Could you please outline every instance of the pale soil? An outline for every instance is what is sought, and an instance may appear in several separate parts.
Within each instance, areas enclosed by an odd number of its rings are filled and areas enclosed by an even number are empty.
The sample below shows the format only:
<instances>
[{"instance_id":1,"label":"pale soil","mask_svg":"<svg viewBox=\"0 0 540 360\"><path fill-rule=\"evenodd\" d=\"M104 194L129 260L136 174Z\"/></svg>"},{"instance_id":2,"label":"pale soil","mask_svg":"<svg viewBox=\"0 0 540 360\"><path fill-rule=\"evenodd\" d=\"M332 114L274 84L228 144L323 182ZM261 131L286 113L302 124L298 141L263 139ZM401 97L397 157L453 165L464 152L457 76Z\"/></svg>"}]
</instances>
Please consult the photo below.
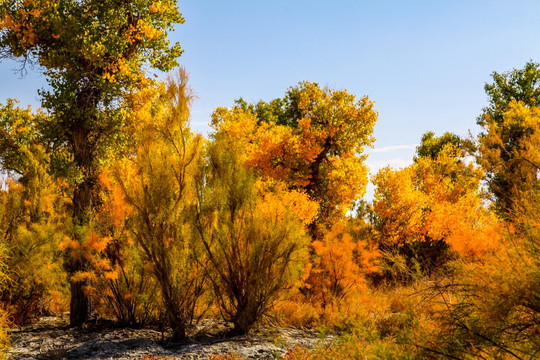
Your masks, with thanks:
<instances>
[{"instance_id":1,"label":"pale soil","mask_svg":"<svg viewBox=\"0 0 540 360\"><path fill-rule=\"evenodd\" d=\"M150 329L115 328L110 324L90 324L80 328L68 328L68 318L64 317L44 317L34 324L11 330L13 346L7 357L14 360L34 359L141 359L143 355L149 355L180 359L208 359L209 354L222 354L234 352L249 359L270 359L279 358L294 346L314 347L323 342L331 341L331 335L321 340L314 331L275 327L260 327L248 335L231 337L225 335L230 328L229 324L212 320L204 320L189 329L189 342L182 344L172 344L167 341L169 333Z\"/></svg>"}]
</instances>

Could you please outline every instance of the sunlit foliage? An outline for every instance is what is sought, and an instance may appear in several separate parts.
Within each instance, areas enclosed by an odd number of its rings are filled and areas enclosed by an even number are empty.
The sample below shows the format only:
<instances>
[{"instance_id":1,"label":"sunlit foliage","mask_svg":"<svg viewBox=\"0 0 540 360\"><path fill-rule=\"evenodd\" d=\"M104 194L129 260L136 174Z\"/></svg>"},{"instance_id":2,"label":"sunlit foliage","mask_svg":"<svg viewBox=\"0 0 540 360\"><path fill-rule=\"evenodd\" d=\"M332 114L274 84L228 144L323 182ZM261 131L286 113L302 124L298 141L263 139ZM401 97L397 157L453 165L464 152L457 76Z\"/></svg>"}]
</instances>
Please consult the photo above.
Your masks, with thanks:
<instances>
[{"instance_id":1,"label":"sunlit foliage","mask_svg":"<svg viewBox=\"0 0 540 360\"><path fill-rule=\"evenodd\" d=\"M101 244L101 251L91 258L92 270L92 292L95 311L108 318L114 318L120 325L143 326L150 322L155 322L161 315L161 300L157 284L150 270L150 266L143 255L134 238L130 224L133 213L132 207L127 203L123 190L112 174L116 171L116 166L121 166L121 161L113 162L109 168L104 170L99 179L101 208L95 216L93 224L96 240L102 239L95 244Z\"/></svg>"},{"instance_id":2,"label":"sunlit foliage","mask_svg":"<svg viewBox=\"0 0 540 360\"><path fill-rule=\"evenodd\" d=\"M489 104L484 110L477 122L484 129L479 137L480 149L478 159L481 166L486 170L489 187L495 198L497 207L501 214L506 214L511 212L516 197L519 192L531 189L538 179L538 159L531 156L531 152L538 143L538 109L540 105L540 65L529 61L522 69L516 69L500 74L496 72L492 73L493 83L485 85L485 90L489 97Z\"/></svg>"},{"instance_id":3,"label":"sunlit foliage","mask_svg":"<svg viewBox=\"0 0 540 360\"><path fill-rule=\"evenodd\" d=\"M160 97L148 107L148 114L140 113L140 129L133 155L124 160L124 165L115 169L115 177L122 187L127 204L131 206L133 213L130 223L130 229L159 285L170 325L173 329L173 341L183 340L186 335L186 328L196 314L197 301L204 289L205 277L203 271L206 266L202 247L194 236L192 226L197 200L195 189L194 175L198 170L202 141L202 137L193 133L189 127L189 108L192 97L185 72L181 71L177 78L170 77Z\"/></svg>"},{"instance_id":4,"label":"sunlit foliage","mask_svg":"<svg viewBox=\"0 0 540 360\"><path fill-rule=\"evenodd\" d=\"M65 305L65 277L59 245L66 233L65 223L69 218L66 214L69 204L64 194L62 184L48 174L46 165L49 159L39 137L38 128L44 117L42 113L33 114L30 109L22 109L15 107L14 101L8 100L8 104L0 108L0 123L1 127L0 148L0 167L8 171L16 178L9 178L0 192L0 236L5 254L7 281L0 298L15 323L24 323L45 312L61 310Z\"/></svg>"},{"instance_id":5,"label":"sunlit foliage","mask_svg":"<svg viewBox=\"0 0 540 360\"><path fill-rule=\"evenodd\" d=\"M143 326L151 322L172 328L172 341L186 341L191 323L204 317L229 321L231 334L246 334L265 319L287 326L307 327L336 333L333 341L310 350L300 347L290 350L283 359L537 358L540 354L540 248L540 73L538 64L528 62L524 69L493 75L493 83L485 86L490 102L477 121L483 130L476 142L447 132L438 138L432 131L423 135L412 164L402 169L382 168L374 177L375 201L361 201L367 182L365 146L371 146L377 114L370 99L304 81L289 89L283 98L249 104L240 98L232 108L217 108L212 116L213 131L207 139L191 130L189 120L193 96L185 69L161 82L148 76L155 70L168 71L176 65L181 46L169 44L166 33L183 20L174 0L148 1L3 0L0 4L0 57L20 59L23 73L27 64L39 65L48 79L49 88L40 92L45 110L22 109L10 98L0 108L0 170L7 178L0 187L0 352L9 345L6 326L26 324L42 315L65 311L70 300L70 325L82 325L92 313L98 319L112 319L122 326ZM238 359L239 354L211 355L212 359Z\"/></svg>"},{"instance_id":6,"label":"sunlit foliage","mask_svg":"<svg viewBox=\"0 0 540 360\"><path fill-rule=\"evenodd\" d=\"M419 271L429 273L440 268L453 255L447 251L452 250L463 256L471 259L478 258L498 246L498 223L496 218L483 203L479 184L482 173L471 164L467 164L461 157L461 150L450 143L441 149L435 158L422 156L418 157L413 165L401 170L383 169L373 178L376 186L375 194L374 209L377 216L375 226L377 230L381 248L392 252L396 251L408 259L406 263L400 264L393 259L394 265L407 270L417 265Z\"/></svg>"},{"instance_id":7,"label":"sunlit foliage","mask_svg":"<svg viewBox=\"0 0 540 360\"><path fill-rule=\"evenodd\" d=\"M199 233L209 258L208 274L211 280L216 298L225 317L233 322L237 333L246 333L270 308L281 292L294 284L301 274L301 269L306 259L308 238L304 229L313 219L318 208L317 204L310 200L304 192L287 189L282 182L274 180L265 181L256 178L246 162L246 157L241 146L246 144L245 139L237 139L231 128L231 132L217 131L208 150L208 166L199 181L199 212L197 216ZM238 119L253 119L252 115L237 110ZM244 131L247 127L239 126L237 131Z\"/></svg>"},{"instance_id":8,"label":"sunlit foliage","mask_svg":"<svg viewBox=\"0 0 540 360\"><path fill-rule=\"evenodd\" d=\"M364 147L371 145L374 140L372 135L373 127L377 119L377 114L373 109L373 103L366 97L358 98L346 91L319 87L316 83L305 81L294 87L290 88L283 99L275 99L269 103L261 102L255 105L249 105L240 99L236 106L229 110L221 108L214 113L213 126L219 131L236 126L244 128L235 135L249 137L251 144L247 149L248 163L264 176L286 182L290 188L304 191L319 204L319 212L310 228L313 237L320 238L325 228L329 228L334 221L341 219L353 205L355 201L363 196L367 182L367 169L364 164L365 157Z\"/></svg>"},{"instance_id":9,"label":"sunlit foliage","mask_svg":"<svg viewBox=\"0 0 540 360\"><path fill-rule=\"evenodd\" d=\"M28 62L39 65L43 70L49 85L49 89L40 91L43 107L51 113L44 123L40 134L50 145L50 168L72 184L73 226L86 228L93 214L93 208L98 205L95 192L102 162L106 161L110 152L123 143L122 130L127 120L126 95L153 84L147 75L148 66L165 72L177 65L177 57L182 53L179 44L170 46L166 33L176 24L184 21L174 0L155 1L126 1L122 2L95 0L85 1L65 0L5 0L0 3L0 58L20 59L23 72ZM71 276L71 323L78 326L88 319L91 307L88 296L83 289L89 285L83 280ZM89 266L83 256L67 265L70 274L87 271ZM84 234L78 229L74 229L73 235ZM80 243L85 242L84 238L75 238Z\"/></svg>"},{"instance_id":10,"label":"sunlit foliage","mask_svg":"<svg viewBox=\"0 0 540 360\"><path fill-rule=\"evenodd\" d=\"M323 308L328 305L334 305L339 306L343 300L349 301L351 296L357 296L359 291L367 289L366 275L375 272L377 268L377 259L379 255L376 245L357 235L357 226L351 225L352 221L347 222L343 221L335 224L325 235L323 239L312 242L313 253L309 274L305 282L303 291L310 301L320 303Z\"/></svg>"}]
</instances>

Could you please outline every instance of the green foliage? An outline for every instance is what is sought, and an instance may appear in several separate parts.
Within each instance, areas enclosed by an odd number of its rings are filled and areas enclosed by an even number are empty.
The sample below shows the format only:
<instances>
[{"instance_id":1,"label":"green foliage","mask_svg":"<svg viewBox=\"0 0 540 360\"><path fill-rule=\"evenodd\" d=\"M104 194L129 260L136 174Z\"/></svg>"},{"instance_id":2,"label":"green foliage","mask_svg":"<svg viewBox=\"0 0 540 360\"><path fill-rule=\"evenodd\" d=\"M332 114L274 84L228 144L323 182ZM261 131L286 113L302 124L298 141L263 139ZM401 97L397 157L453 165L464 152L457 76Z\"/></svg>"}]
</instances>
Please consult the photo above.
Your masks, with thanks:
<instances>
[{"instance_id":1,"label":"green foliage","mask_svg":"<svg viewBox=\"0 0 540 360\"><path fill-rule=\"evenodd\" d=\"M160 70L166 71L177 65L177 58L182 52L178 43L170 47L166 35L173 25L184 21L173 0L157 2L147 1L131 1L119 3L112 1L18 1L6 0L0 4L0 47L3 57L11 57L39 64L45 71L51 90L41 92L44 107L52 112L53 116L44 124L43 135L53 143L55 150L52 163L61 171L72 161L81 173L78 181L91 177L89 161L95 161L106 154L104 148L120 140L118 130L124 125L126 118L123 108L119 106L126 93L149 85L142 68L147 64Z\"/></svg>"},{"instance_id":2,"label":"green foliage","mask_svg":"<svg viewBox=\"0 0 540 360\"><path fill-rule=\"evenodd\" d=\"M439 137L435 137L435 134L430 131L422 135L421 143L416 149L416 154L414 158L415 162L420 157L428 157L434 160L436 160L438 156L445 146L449 144L451 145L459 152L463 151L464 146L470 142L465 141L458 136L452 133L447 132Z\"/></svg>"},{"instance_id":3,"label":"green foliage","mask_svg":"<svg viewBox=\"0 0 540 360\"><path fill-rule=\"evenodd\" d=\"M41 113L34 114L30 108L24 109L17 107L17 101L12 99L8 99L6 105L0 105L0 165L2 169L16 173L21 177L31 164L32 152L38 151L43 153L43 148L37 149L39 140L38 123L43 120L45 116Z\"/></svg>"},{"instance_id":4,"label":"green foliage","mask_svg":"<svg viewBox=\"0 0 540 360\"><path fill-rule=\"evenodd\" d=\"M501 74L494 72L492 76L493 84L486 84L485 89L489 97L489 106L484 109L477 122L483 128L483 132L479 135L480 149L478 160L486 172L489 188L495 197L498 210L501 214L506 215L512 212L512 208L518 192L530 189L538 179L537 172L540 164L531 163L527 157L523 157L522 151L527 147L528 140L539 126L531 126L523 116L519 117L513 116L512 111L516 106L522 106L534 113L534 108L540 107L540 65L529 61L523 69L517 69Z\"/></svg>"},{"instance_id":5,"label":"green foliage","mask_svg":"<svg viewBox=\"0 0 540 360\"><path fill-rule=\"evenodd\" d=\"M484 127L488 117L493 119L499 124L504 121L503 115L509 104L513 101L523 102L528 107L540 107L540 65L531 61L526 63L523 69L515 69L501 74L496 72L492 72L493 83L485 85L484 89L488 96L489 104L477 120L478 125Z\"/></svg>"}]
</instances>

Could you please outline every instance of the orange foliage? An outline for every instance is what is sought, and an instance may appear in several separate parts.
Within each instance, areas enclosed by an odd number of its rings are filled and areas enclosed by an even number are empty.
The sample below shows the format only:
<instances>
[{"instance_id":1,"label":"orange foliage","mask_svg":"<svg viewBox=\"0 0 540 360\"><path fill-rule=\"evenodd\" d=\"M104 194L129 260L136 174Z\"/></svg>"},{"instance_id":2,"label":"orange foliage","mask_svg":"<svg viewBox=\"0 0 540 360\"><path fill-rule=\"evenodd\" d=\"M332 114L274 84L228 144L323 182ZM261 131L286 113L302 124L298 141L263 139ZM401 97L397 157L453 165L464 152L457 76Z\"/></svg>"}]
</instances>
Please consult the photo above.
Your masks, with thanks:
<instances>
[{"instance_id":1,"label":"orange foliage","mask_svg":"<svg viewBox=\"0 0 540 360\"><path fill-rule=\"evenodd\" d=\"M471 260L483 256L494 249L500 243L500 222L482 201L482 194L478 187L481 174L472 164L467 165L457 158L457 150L452 146L446 146L435 159L428 157L420 157L413 165L401 170L383 169L373 178L376 186L374 207L377 217L376 225L381 244L387 247L416 243L445 243L462 256Z\"/></svg>"},{"instance_id":2,"label":"orange foliage","mask_svg":"<svg viewBox=\"0 0 540 360\"><path fill-rule=\"evenodd\" d=\"M99 177L99 196L101 205L94 218L93 226L94 230L82 244L90 251L87 255L93 270L92 291L95 295L94 306L99 312L108 317L114 317L122 324L134 326L143 325L146 321L158 317L159 298L154 294L156 286L151 276L152 272L148 268L148 264L142 260L131 233L128 224L133 215L133 207L127 203L123 189L115 178L110 175L112 171L118 171L122 164L118 162L112 162L110 166L103 169Z\"/></svg>"},{"instance_id":3,"label":"orange foliage","mask_svg":"<svg viewBox=\"0 0 540 360\"><path fill-rule=\"evenodd\" d=\"M224 134L242 144L246 165L257 170L262 177L284 181L292 189L303 190L315 201L319 204L319 212L312 227L313 236L321 236L324 229L343 216L364 193L367 182L367 170L364 164L363 147L373 142L372 129L377 117L371 101L366 97L356 100L355 96L341 90L321 89L317 84L306 81L290 89L287 95L288 107L272 109L278 113L294 112L296 117L286 119L286 123L271 120L277 114L271 114L270 120L265 118L266 107L260 104L255 109L237 106L231 109L219 108L213 113L212 124L217 134ZM320 225L320 230L314 229Z\"/></svg>"},{"instance_id":4,"label":"orange foliage","mask_svg":"<svg viewBox=\"0 0 540 360\"><path fill-rule=\"evenodd\" d=\"M343 221L337 223L327 232L322 240L313 241L311 245L314 252L312 259L311 270L303 286L309 294L309 298L321 302L323 307L327 304L334 302L338 303L350 293L354 293L366 288L365 275L377 270L377 262L378 252L376 248L364 240L354 237L354 232L347 228L347 223Z\"/></svg>"}]
</instances>

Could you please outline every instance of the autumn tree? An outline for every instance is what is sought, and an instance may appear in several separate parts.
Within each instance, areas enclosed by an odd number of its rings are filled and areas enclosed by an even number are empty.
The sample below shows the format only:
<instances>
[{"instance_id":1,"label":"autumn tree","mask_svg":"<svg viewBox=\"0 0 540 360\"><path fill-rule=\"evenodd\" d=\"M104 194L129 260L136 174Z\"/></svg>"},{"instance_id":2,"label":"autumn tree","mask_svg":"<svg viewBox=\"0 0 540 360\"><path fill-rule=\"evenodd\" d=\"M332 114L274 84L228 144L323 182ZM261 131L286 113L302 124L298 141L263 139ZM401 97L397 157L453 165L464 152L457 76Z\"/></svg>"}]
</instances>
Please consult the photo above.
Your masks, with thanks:
<instances>
[{"instance_id":1,"label":"autumn tree","mask_svg":"<svg viewBox=\"0 0 540 360\"><path fill-rule=\"evenodd\" d=\"M173 330L172 341L185 340L186 329L196 314L197 310L197 301L204 290L205 277L203 271L206 264L202 247L194 236L193 219L197 201L194 177L200 163L199 159L203 142L202 137L189 129L189 108L192 97L185 72L181 70L178 79L170 77L159 98L140 110L135 146L131 156L125 158L122 165L115 168L115 178L123 189L125 200L133 209L130 222L130 228L159 286L169 322Z\"/></svg>"},{"instance_id":2,"label":"autumn tree","mask_svg":"<svg viewBox=\"0 0 540 360\"><path fill-rule=\"evenodd\" d=\"M250 121L254 115L236 112L238 122L230 123L212 136L213 140L208 149L207 162L198 180L198 201L197 228L209 260L207 271L212 283L215 296L224 317L234 323L234 332L242 334L248 332L259 319L272 307L273 303L287 287L292 286L299 277L307 255L307 244L306 225L311 222L317 211L317 204L309 200L306 194L297 190L289 190L281 181L257 179L248 163L245 148L249 142L241 133L250 130L243 121Z\"/></svg>"},{"instance_id":3,"label":"autumn tree","mask_svg":"<svg viewBox=\"0 0 540 360\"><path fill-rule=\"evenodd\" d=\"M508 215L512 211L513 203L516 199L517 193L531 189L538 179L539 164L527 154L528 140L531 136L537 136L538 119L534 120L540 103L540 69L538 63L528 62L523 69L517 69L501 74L496 72L492 73L493 83L485 85L485 90L489 97L489 105L484 109L477 122L484 130L479 136L479 151L478 162L485 169L490 190L495 197L498 210L502 214Z\"/></svg>"},{"instance_id":4,"label":"autumn tree","mask_svg":"<svg viewBox=\"0 0 540 360\"><path fill-rule=\"evenodd\" d=\"M381 249L396 253L405 258L405 273L416 266L422 273L431 273L438 270L452 255L448 250L470 259L481 257L497 245L497 220L487 207L482 205L482 194L479 187L482 172L462 159L462 150L449 142L435 156L417 156L415 163L401 170L394 170L387 167L379 171L373 180L376 186L375 193L374 208L376 216L374 225L377 230ZM391 265L399 266L399 261L391 261ZM431 141L431 137L425 135L424 140ZM418 148L425 148L425 141Z\"/></svg>"},{"instance_id":5,"label":"autumn tree","mask_svg":"<svg viewBox=\"0 0 540 360\"><path fill-rule=\"evenodd\" d=\"M286 97L250 105L240 99L235 107L229 110L219 109L215 112L214 120L219 130L220 124L235 121L241 111L254 114L256 123L251 134L244 134L252 137L253 146L246 150L250 152L249 164L263 176L285 181L291 189L304 191L319 204L319 213L310 228L313 237L321 237L324 231L334 221L342 217L364 193L367 182L367 169L364 163L365 158L364 147L371 145L374 140L372 133L377 114L373 109L373 103L365 96L358 99L345 90L335 90L321 87L315 83L305 81L287 91Z\"/></svg>"},{"instance_id":6,"label":"autumn tree","mask_svg":"<svg viewBox=\"0 0 540 360\"><path fill-rule=\"evenodd\" d=\"M441 152L445 146L449 145L449 144L453 146L457 149L461 149L466 150L467 145L469 148L473 145L467 140L465 140L460 137L459 136L449 132L445 132L442 136L438 137L437 138L433 132L429 131L424 134L421 139L421 143L416 149L416 154L413 159L417 162L419 158L428 157L435 160Z\"/></svg>"},{"instance_id":7,"label":"autumn tree","mask_svg":"<svg viewBox=\"0 0 540 360\"><path fill-rule=\"evenodd\" d=\"M57 174L68 176L74 187L72 194L74 224L81 227L87 224L96 204L94 195L100 163L106 159L108 151L122 140L119 131L126 121L124 95L150 85L146 73L147 66L166 71L177 65L176 58L182 53L178 43L170 47L166 35L175 23L182 23L183 19L174 0L155 2L150 0L121 2L96 0L80 1L5 0L0 3L0 53L3 58L10 58L20 60L23 68L29 62L42 67L50 88L40 92L44 108L50 112L50 117L43 127L43 135L50 143L52 152L51 163ZM71 305L70 320L72 325L79 325L88 318L90 307L88 297L84 292L85 282L71 280ZM87 269L84 259L74 259L69 267L70 274Z\"/></svg>"}]
</instances>

